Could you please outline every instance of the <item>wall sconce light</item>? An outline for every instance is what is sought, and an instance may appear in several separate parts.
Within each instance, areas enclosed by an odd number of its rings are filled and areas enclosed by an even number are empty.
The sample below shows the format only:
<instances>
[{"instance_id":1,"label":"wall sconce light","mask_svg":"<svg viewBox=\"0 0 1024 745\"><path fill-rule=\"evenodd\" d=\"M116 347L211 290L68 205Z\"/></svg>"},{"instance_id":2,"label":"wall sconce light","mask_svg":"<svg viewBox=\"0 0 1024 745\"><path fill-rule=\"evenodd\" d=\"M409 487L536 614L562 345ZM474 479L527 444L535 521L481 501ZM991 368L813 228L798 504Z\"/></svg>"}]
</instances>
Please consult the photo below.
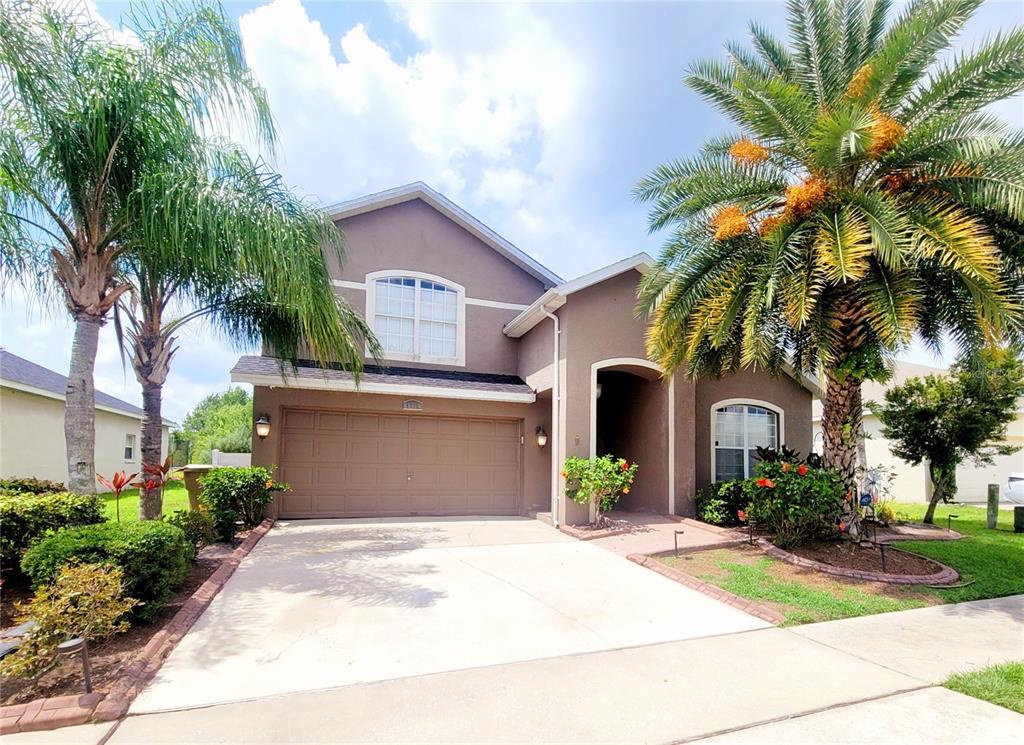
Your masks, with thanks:
<instances>
[{"instance_id":1,"label":"wall sconce light","mask_svg":"<svg viewBox=\"0 0 1024 745\"><path fill-rule=\"evenodd\" d=\"M264 413L259 416L255 423L255 430L258 437L262 440L266 438L270 434L271 428L271 424L269 416Z\"/></svg>"},{"instance_id":2,"label":"wall sconce light","mask_svg":"<svg viewBox=\"0 0 1024 745\"><path fill-rule=\"evenodd\" d=\"M535 431L536 439L538 446L542 448L546 446L548 439L547 433L545 431L542 426L537 426Z\"/></svg>"}]
</instances>

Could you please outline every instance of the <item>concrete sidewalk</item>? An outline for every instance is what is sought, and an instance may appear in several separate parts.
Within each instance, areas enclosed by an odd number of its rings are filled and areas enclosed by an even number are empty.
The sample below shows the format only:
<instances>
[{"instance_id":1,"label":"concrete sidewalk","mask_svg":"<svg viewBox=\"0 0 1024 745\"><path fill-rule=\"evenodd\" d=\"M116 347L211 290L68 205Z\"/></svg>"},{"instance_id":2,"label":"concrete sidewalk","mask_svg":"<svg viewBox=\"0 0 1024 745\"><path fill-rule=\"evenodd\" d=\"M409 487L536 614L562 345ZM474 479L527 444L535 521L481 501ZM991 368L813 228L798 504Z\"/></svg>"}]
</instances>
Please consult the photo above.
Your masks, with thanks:
<instances>
[{"instance_id":1,"label":"concrete sidewalk","mask_svg":"<svg viewBox=\"0 0 1024 745\"><path fill-rule=\"evenodd\" d=\"M953 604L949 604L899 612L865 616L792 628L792 633L910 676L925 683L940 684L955 672L964 672L1013 660L1024 660L1024 595Z\"/></svg>"},{"instance_id":2,"label":"concrete sidewalk","mask_svg":"<svg viewBox=\"0 0 1024 745\"><path fill-rule=\"evenodd\" d=\"M613 511L609 516L613 521L629 523L631 528L629 533L591 540L590 543L623 556L636 553L648 555L672 551L677 543L680 550L707 549L732 545L746 538L746 534L741 531L718 528L687 518L678 519L647 513Z\"/></svg>"}]
</instances>

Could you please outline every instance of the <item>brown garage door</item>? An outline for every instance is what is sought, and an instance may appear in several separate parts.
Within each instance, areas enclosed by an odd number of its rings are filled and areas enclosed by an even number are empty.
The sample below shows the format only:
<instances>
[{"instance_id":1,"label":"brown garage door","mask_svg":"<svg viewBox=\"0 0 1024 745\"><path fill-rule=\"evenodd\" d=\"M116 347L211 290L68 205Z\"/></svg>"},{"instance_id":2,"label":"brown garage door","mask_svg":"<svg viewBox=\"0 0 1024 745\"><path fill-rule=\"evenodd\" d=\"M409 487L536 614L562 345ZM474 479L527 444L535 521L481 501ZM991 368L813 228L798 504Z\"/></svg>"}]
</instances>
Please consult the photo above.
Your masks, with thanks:
<instances>
[{"instance_id":1,"label":"brown garage door","mask_svg":"<svg viewBox=\"0 0 1024 745\"><path fill-rule=\"evenodd\" d=\"M322 517L517 514L519 510L520 478L520 423L516 420L486 419L321 410L286 409L283 414L280 477L293 488L282 496L281 517Z\"/></svg>"}]
</instances>

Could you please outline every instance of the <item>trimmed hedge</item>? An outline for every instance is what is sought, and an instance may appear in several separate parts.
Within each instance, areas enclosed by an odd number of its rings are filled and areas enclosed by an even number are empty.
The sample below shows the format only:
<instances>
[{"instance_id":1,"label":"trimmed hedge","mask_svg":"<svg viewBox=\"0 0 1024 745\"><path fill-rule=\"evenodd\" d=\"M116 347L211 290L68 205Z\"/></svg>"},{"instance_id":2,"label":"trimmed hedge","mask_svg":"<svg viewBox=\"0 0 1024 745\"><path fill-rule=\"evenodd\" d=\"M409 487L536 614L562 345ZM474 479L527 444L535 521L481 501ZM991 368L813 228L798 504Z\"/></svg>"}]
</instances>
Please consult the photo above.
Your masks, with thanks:
<instances>
[{"instance_id":1,"label":"trimmed hedge","mask_svg":"<svg viewBox=\"0 0 1024 745\"><path fill-rule=\"evenodd\" d=\"M288 485L274 480L271 470L259 466L247 467L224 467L211 469L200 479L201 491L200 498L213 519L217 540L230 543L237 531L238 521L242 523L243 528L250 529L259 524L262 519L265 506L273 501L273 491L286 491L290 489Z\"/></svg>"},{"instance_id":2,"label":"trimmed hedge","mask_svg":"<svg viewBox=\"0 0 1024 745\"><path fill-rule=\"evenodd\" d=\"M37 494L56 493L65 491L65 485L61 482L29 477L27 478L20 478L0 479L0 491L4 491Z\"/></svg>"},{"instance_id":3,"label":"trimmed hedge","mask_svg":"<svg viewBox=\"0 0 1024 745\"><path fill-rule=\"evenodd\" d=\"M134 611L135 617L144 620L152 619L175 590L185 579L195 555L195 548L180 528L161 521L141 521L124 523L111 522L63 530L38 542L25 553L21 565L36 587L51 583L62 567L73 560L87 563L116 565L123 571L124 595L141 601Z\"/></svg>"},{"instance_id":4,"label":"trimmed hedge","mask_svg":"<svg viewBox=\"0 0 1024 745\"><path fill-rule=\"evenodd\" d=\"M695 506L697 519L710 524L726 527L734 527L740 525L741 521L738 514L740 510L746 510L751 499L744 489L744 482L740 481L719 482L699 490L695 496Z\"/></svg>"},{"instance_id":5,"label":"trimmed hedge","mask_svg":"<svg viewBox=\"0 0 1024 745\"><path fill-rule=\"evenodd\" d=\"M0 493L0 560L6 566L17 566L23 553L30 545L50 532L58 529L101 523L104 519L101 500L96 495L80 495L68 492L39 494L33 493Z\"/></svg>"}]
</instances>

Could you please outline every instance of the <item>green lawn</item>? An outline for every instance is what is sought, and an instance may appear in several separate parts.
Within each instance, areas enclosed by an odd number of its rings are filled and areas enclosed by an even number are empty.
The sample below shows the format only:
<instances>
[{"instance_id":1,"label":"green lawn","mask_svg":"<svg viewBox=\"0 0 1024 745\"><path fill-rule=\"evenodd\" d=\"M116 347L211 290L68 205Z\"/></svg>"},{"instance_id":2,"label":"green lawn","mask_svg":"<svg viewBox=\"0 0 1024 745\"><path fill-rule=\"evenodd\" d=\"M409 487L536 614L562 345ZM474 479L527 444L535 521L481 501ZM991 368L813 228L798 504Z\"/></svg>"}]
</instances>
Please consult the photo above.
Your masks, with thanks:
<instances>
[{"instance_id":1,"label":"green lawn","mask_svg":"<svg viewBox=\"0 0 1024 745\"><path fill-rule=\"evenodd\" d=\"M785 616L784 626L908 609L949 602L955 602L1024 593L1024 535L1012 533L1012 510L1001 510L997 531L986 529L985 508L944 505L937 509L936 523L944 525L949 512L959 516L953 522L953 528L966 536L958 541L926 541L900 542L899 547L929 557L953 567L961 574L961 582L971 582L967 587L944 590L846 580L804 570L768 557L754 548L721 549L661 559L667 564L740 596L768 604ZM925 505L897 504L895 510L911 519L923 518Z\"/></svg>"},{"instance_id":2,"label":"green lawn","mask_svg":"<svg viewBox=\"0 0 1024 745\"><path fill-rule=\"evenodd\" d=\"M168 515L175 511L189 508L188 496L183 482L175 480L168 483L164 490L163 499L164 514ZM139 517L139 498L138 489L126 489L120 497L120 521L137 521ZM106 493L100 495L104 502L104 512L108 519L114 520L116 516L116 507L113 493Z\"/></svg>"},{"instance_id":3,"label":"green lawn","mask_svg":"<svg viewBox=\"0 0 1024 745\"><path fill-rule=\"evenodd\" d=\"M988 667L974 672L953 675L944 684L947 688L1012 710L1024 715L1024 661L1016 661Z\"/></svg>"}]
</instances>

